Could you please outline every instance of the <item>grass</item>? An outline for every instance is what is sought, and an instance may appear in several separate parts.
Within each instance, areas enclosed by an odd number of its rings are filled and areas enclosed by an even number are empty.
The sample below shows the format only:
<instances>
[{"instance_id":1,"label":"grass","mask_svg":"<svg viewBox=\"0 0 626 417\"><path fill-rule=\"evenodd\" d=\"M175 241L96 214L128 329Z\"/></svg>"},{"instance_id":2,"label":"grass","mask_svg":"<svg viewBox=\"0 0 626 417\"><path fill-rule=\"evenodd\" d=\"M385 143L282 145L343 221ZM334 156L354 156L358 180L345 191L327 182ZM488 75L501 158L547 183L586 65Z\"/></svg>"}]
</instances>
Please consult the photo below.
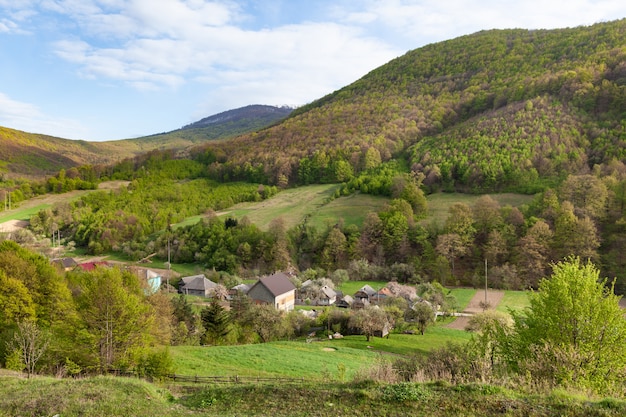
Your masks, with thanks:
<instances>
[{"instance_id":1,"label":"grass","mask_svg":"<svg viewBox=\"0 0 626 417\"><path fill-rule=\"evenodd\" d=\"M52 206L53 205L45 203L39 205L25 208L21 209L14 209L9 211L5 214L0 217L0 223L12 220L20 220L29 221L32 215L36 214L41 210L43 210Z\"/></svg>"},{"instance_id":2,"label":"grass","mask_svg":"<svg viewBox=\"0 0 626 417\"><path fill-rule=\"evenodd\" d=\"M345 281L337 288L345 295L352 295L361 288L366 285L371 286L375 290L379 290L384 287L389 283L385 281Z\"/></svg>"},{"instance_id":3,"label":"grass","mask_svg":"<svg viewBox=\"0 0 626 417\"><path fill-rule=\"evenodd\" d=\"M268 376L302 378L308 381L319 381L340 378L339 366L345 367L345 377L352 378L359 369L376 359L377 352L334 342L338 342L342 340L330 341L307 343L303 341L289 341L233 346L217 346L209 347L179 346L170 348L175 364L175 372L182 375L217 376L241 376L264 377Z\"/></svg>"},{"instance_id":4,"label":"grass","mask_svg":"<svg viewBox=\"0 0 626 417\"><path fill-rule=\"evenodd\" d=\"M472 288L454 288L449 291L456 297L458 305L458 310L463 311L469 304L472 299L476 294L477 290Z\"/></svg>"},{"instance_id":5,"label":"grass","mask_svg":"<svg viewBox=\"0 0 626 417\"><path fill-rule=\"evenodd\" d=\"M378 212L389 200L388 198L364 194L352 194L352 195L335 199L320 207L310 218L309 223L320 231L329 225L333 225L337 223L338 219L342 219L345 225L355 225L361 227L366 216L370 212Z\"/></svg>"},{"instance_id":6,"label":"grass","mask_svg":"<svg viewBox=\"0 0 626 417\"><path fill-rule=\"evenodd\" d=\"M270 199L254 203L240 203L220 214L241 218L245 216L253 223L263 230L267 230L272 220L281 217L284 221L287 228L300 224L306 219L314 215L319 209L325 205L332 196L338 187L335 183L330 185L313 185L289 189L281 192Z\"/></svg>"},{"instance_id":7,"label":"grass","mask_svg":"<svg viewBox=\"0 0 626 417\"><path fill-rule=\"evenodd\" d=\"M482 195L478 195L458 193L436 193L427 196L429 215L423 222L436 224L440 226L444 224L449 214L448 210L451 205L455 203L464 203L471 207ZM500 194L487 194L502 205L500 206L508 206L518 207L531 202L534 197L529 195L510 193L504 193Z\"/></svg>"},{"instance_id":8,"label":"grass","mask_svg":"<svg viewBox=\"0 0 626 417\"><path fill-rule=\"evenodd\" d=\"M127 416L146 417L158 415L177 416L186 415L184 407L172 403L172 395L166 390L142 380L110 377L95 377L83 379L58 379L46 377L27 379L12 376L0 376L0 417L17 416L47 416L60 415L64 417L83 416Z\"/></svg>"},{"instance_id":9,"label":"grass","mask_svg":"<svg viewBox=\"0 0 626 417\"><path fill-rule=\"evenodd\" d=\"M372 337L368 342L364 336L349 336L328 342L335 346L342 346L365 350L372 350L389 354L400 355L424 354L434 349L446 346L450 342L464 343L468 341L471 335L470 333L460 330L451 329L440 325L435 325L427 328L424 335L397 334L393 333L387 338Z\"/></svg>"},{"instance_id":10,"label":"grass","mask_svg":"<svg viewBox=\"0 0 626 417\"><path fill-rule=\"evenodd\" d=\"M505 291L503 299L500 303L496 308L497 311L508 312L510 309L518 311L522 310L530 305L527 291Z\"/></svg>"},{"instance_id":11,"label":"grass","mask_svg":"<svg viewBox=\"0 0 626 417\"><path fill-rule=\"evenodd\" d=\"M552 417L561 416L577 417L588 416L616 417L626 415L626 401L616 398L590 398L561 390L530 393L484 384L467 384L449 385L444 383L396 384L369 381L351 382L326 381L313 383L283 384L207 384L203 385L155 384L136 379L108 377L90 377L76 380L41 377L27 379L11 374L0 374L0 417L26 416L101 417L127 416L144 417L153 416L170 417L193 416L271 416L275 417L318 416L356 417L385 416L428 416L432 417L465 416L469 417L501 415L511 417L534 416Z\"/></svg>"},{"instance_id":12,"label":"grass","mask_svg":"<svg viewBox=\"0 0 626 417\"><path fill-rule=\"evenodd\" d=\"M320 230L341 221L346 225L355 225L360 227L368 213L380 210L388 200L384 197L362 194L354 194L333 199L333 195L339 186L335 184L326 185L312 185L293 188L282 191L270 199L258 202L241 203L217 214L224 216L230 216L240 219L245 216L254 224L263 230L267 230L271 221L279 217L283 219L287 229L306 222ZM204 216L199 215L188 218L173 226L176 228L191 225L196 223Z\"/></svg>"},{"instance_id":13,"label":"grass","mask_svg":"<svg viewBox=\"0 0 626 417\"><path fill-rule=\"evenodd\" d=\"M369 341L362 335L346 336L340 339L325 339L309 343L302 340L231 346L214 346L210 347L188 346L175 346L169 348L174 360L175 373L183 375L216 376L249 376L258 377L275 376L301 378L308 380L326 380L339 377L339 367L343 368L345 377L351 378L360 370L370 366L381 355L386 356L423 354L452 342L463 343L469 340L470 333L445 327L445 322L429 327L424 335L392 334L387 338L372 337Z\"/></svg>"}]
</instances>

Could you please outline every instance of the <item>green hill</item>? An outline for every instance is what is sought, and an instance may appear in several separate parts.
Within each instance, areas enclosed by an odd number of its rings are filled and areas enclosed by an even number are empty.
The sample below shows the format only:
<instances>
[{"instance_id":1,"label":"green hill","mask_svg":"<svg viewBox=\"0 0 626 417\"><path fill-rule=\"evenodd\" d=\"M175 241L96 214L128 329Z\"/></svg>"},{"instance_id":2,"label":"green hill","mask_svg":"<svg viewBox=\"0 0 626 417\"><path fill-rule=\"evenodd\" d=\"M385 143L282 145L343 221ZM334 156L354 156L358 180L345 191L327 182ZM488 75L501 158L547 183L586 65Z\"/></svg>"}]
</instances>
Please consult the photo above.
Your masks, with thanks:
<instances>
[{"instance_id":1,"label":"green hill","mask_svg":"<svg viewBox=\"0 0 626 417\"><path fill-rule=\"evenodd\" d=\"M377 154L383 162L408 152L413 170L425 173L429 185L446 189L489 191L518 189L532 192L538 180L553 184L568 173L586 172L596 164L606 164L625 157L623 120L626 108L626 19L592 26L553 30L496 30L484 31L416 49L378 68L352 84L295 111L284 122L263 131L241 136L234 141L210 144L196 151L211 154L222 163L218 175L241 178L259 178L272 182L286 178L293 183L337 180L338 160L348 163L356 173L367 167L368 152ZM314 171L304 180L303 165L308 169L311 161Z\"/></svg>"}]
</instances>

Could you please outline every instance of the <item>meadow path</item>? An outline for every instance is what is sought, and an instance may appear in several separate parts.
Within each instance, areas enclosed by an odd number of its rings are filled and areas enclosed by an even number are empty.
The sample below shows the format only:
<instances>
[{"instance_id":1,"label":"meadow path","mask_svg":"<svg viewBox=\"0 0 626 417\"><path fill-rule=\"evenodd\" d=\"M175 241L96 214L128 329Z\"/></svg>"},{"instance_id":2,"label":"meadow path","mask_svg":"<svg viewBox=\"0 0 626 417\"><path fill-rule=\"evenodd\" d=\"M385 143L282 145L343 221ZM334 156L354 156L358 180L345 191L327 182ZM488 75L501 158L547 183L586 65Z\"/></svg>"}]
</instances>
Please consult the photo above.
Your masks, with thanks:
<instances>
[{"instance_id":1,"label":"meadow path","mask_svg":"<svg viewBox=\"0 0 626 417\"><path fill-rule=\"evenodd\" d=\"M478 290L463 312L471 315L482 312L481 302L485 301L485 290ZM504 291L500 290L487 290L487 301L489 304L491 309L495 309L500 303L504 295ZM471 316L459 316L454 321L447 325L447 327L455 329L464 330L468 323Z\"/></svg>"}]
</instances>

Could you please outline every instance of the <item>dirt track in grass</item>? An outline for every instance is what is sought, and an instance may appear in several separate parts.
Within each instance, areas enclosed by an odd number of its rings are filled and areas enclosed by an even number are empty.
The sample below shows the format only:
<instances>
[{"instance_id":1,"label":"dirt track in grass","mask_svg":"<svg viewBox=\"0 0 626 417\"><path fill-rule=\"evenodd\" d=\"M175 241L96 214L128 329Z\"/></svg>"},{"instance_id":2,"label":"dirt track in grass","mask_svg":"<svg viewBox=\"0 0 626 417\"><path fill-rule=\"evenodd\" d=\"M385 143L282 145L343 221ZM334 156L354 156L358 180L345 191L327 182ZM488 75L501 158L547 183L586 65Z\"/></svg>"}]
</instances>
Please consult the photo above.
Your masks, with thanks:
<instances>
[{"instance_id":1,"label":"dirt track in grass","mask_svg":"<svg viewBox=\"0 0 626 417\"><path fill-rule=\"evenodd\" d=\"M477 291L465 310L462 312L471 315L484 311L480 304L485 302L485 290ZM490 309L495 309L501 302L505 292L501 290L487 290L487 302ZM464 330L469 322L470 316L461 316L456 318L453 322L447 325L447 327L460 330Z\"/></svg>"}]
</instances>

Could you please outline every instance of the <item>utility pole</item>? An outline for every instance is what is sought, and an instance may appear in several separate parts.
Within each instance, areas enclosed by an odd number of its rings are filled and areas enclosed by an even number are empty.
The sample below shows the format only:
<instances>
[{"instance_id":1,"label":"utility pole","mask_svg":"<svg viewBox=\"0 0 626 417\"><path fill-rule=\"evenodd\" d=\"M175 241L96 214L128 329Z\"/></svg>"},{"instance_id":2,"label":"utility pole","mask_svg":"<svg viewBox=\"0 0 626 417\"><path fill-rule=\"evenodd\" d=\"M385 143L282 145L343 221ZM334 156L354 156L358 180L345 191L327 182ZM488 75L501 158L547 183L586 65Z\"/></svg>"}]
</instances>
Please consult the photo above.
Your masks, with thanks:
<instances>
[{"instance_id":1,"label":"utility pole","mask_svg":"<svg viewBox=\"0 0 626 417\"><path fill-rule=\"evenodd\" d=\"M167 247L168 255L168 262L167 260L168 269L166 281L167 285L167 290L169 294L169 282L171 271L171 266L170 247L170 239L168 235Z\"/></svg>"},{"instance_id":2,"label":"utility pole","mask_svg":"<svg viewBox=\"0 0 626 417\"><path fill-rule=\"evenodd\" d=\"M487 265L487 260L485 257L485 305L487 305L488 301L488 293L487 295L488 289L488 283L487 276L488 278L487 270L488 272Z\"/></svg>"}]
</instances>

